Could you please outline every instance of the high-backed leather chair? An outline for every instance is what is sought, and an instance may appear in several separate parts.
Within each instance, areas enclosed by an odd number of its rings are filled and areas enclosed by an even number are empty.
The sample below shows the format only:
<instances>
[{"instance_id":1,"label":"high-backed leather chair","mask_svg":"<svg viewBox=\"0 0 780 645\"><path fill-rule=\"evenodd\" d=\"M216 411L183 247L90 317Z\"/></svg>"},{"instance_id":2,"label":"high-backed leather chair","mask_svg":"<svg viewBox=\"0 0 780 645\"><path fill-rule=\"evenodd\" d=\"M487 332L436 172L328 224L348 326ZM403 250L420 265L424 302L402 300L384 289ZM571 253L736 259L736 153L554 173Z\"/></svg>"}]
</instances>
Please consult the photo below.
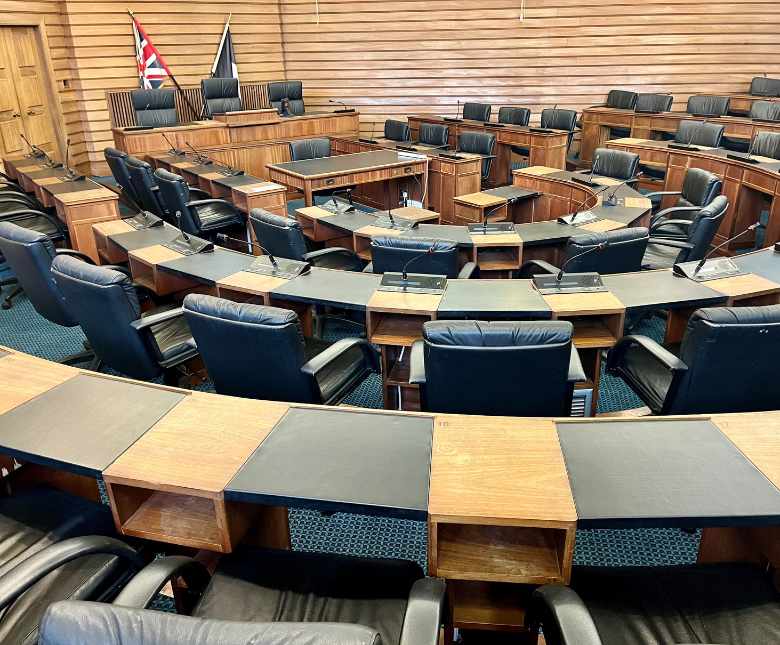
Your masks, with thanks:
<instances>
[{"instance_id":1,"label":"high-backed leather chair","mask_svg":"<svg viewBox=\"0 0 780 645\"><path fill-rule=\"evenodd\" d=\"M131 91L131 99L136 118L136 124L140 126L150 126L157 127L178 125L178 118L175 107L174 90L170 89L146 89Z\"/></svg>"},{"instance_id":2,"label":"high-backed leather chair","mask_svg":"<svg viewBox=\"0 0 780 645\"><path fill-rule=\"evenodd\" d=\"M758 131L754 136L751 151L753 155L766 157L774 159L780 159L780 133L764 131Z\"/></svg>"},{"instance_id":3,"label":"high-backed leather chair","mask_svg":"<svg viewBox=\"0 0 780 645\"><path fill-rule=\"evenodd\" d=\"M126 165L126 161L128 157L127 153L107 146L104 150L104 156L114 178L121 192L125 202L132 208L140 205L139 199Z\"/></svg>"},{"instance_id":4,"label":"high-backed leather chair","mask_svg":"<svg viewBox=\"0 0 780 645\"><path fill-rule=\"evenodd\" d=\"M181 373L179 366L198 355L181 308L174 304L160 306L142 314L136 287L126 274L114 268L93 266L72 257L58 256L53 259L51 270L55 281L98 358L107 365L131 378L149 381L162 373L167 384L179 385Z\"/></svg>"},{"instance_id":5,"label":"high-backed leather chair","mask_svg":"<svg viewBox=\"0 0 780 645\"><path fill-rule=\"evenodd\" d=\"M418 141L414 143L425 147L440 148L446 149L449 148L449 142L450 130L449 126L440 124L421 123L418 132Z\"/></svg>"},{"instance_id":6,"label":"high-backed leather chair","mask_svg":"<svg viewBox=\"0 0 780 645\"><path fill-rule=\"evenodd\" d=\"M181 212L181 227L186 233L198 236L213 237L218 231L231 226L244 225L243 217L233 204L221 199L204 199L192 200L189 187L183 177L159 168L154 173L159 190L159 194L168 213L173 214L172 221L176 221L175 213Z\"/></svg>"},{"instance_id":7,"label":"high-backed leather chair","mask_svg":"<svg viewBox=\"0 0 780 645\"><path fill-rule=\"evenodd\" d=\"M763 566L745 562L714 562L672 566L617 567L573 566L570 586L548 585L535 589L525 616L525 624L534 636L542 626L546 643L554 645L677 645L683 643L714 643L734 645L748 645L752 643L773 643L780 640L780 596Z\"/></svg>"},{"instance_id":8,"label":"high-backed leather chair","mask_svg":"<svg viewBox=\"0 0 780 645\"><path fill-rule=\"evenodd\" d=\"M330 139L326 138L317 138L313 139L309 139L293 141L289 141L289 146L291 161L297 161L330 157L331 155L331 146Z\"/></svg>"},{"instance_id":9,"label":"high-backed leather chair","mask_svg":"<svg viewBox=\"0 0 780 645\"><path fill-rule=\"evenodd\" d=\"M577 118L577 112L573 110L561 109L554 108L550 109L543 109L541 115L541 128L569 131L569 135L568 139L567 152L571 145L575 131L575 125Z\"/></svg>"},{"instance_id":10,"label":"high-backed leather chair","mask_svg":"<svg viewBox=\"0 0 780 645\"><path fill-rule=\"evenodd\" d=\"M495 134L483 132L465 130L459 134L459 151L467 153L478 154L483 155L481 177L483 181L487 180L490 174L491 169L494 157L493 153L495 145L496 138Z\"/></svg>"},{"instance_id":11,"label":"high-backed leather chair","mask_svg":"<svg viewBox=\"0 0 780 645\"><path fill-rule=\"evenodd\" d=\"M780 79L776 79L764 77L754 77L751 82L750 90L750 94L757 96L780 97Z\"/></svg>"},{"instance_id":12,"label":"high-backed leather chair","mask_svg":"<svg viewBox=\"0 0 780 645\"><path fill-rule=\"evenodd\" d=\"M689 168L686 173L681 191L664 191L649 193L644 197L675 195L680 195L674 207L663 210L653 214L652 219L653 224L663 218L692 220L701 209L707 206L720 194L722 187L722 180L716 175L700 168ZM658 234L681 236L687 236L687 231L673 224L666 224Z\"/></svg>"},{"instance_id":13,"label":"high-backed leather chair","mask_svg":"<svg viewBox=\"0 0 780 645\"><path fill-rule=\"evenodd\" d=\"M295 116L305 114L305 106L302 93L302 82L290 81L274 82L268 83L269 100L272 106L278 110L282 107L282 99L288 99L291 113Z\"/></svg>"},{"instance_id":14,"label":"high-backed leather chair","mask_svg":"<svg viewBox=\"0 0 780 645\"><path fill-rule=\"evenodd\" d=\"M780 121L780 103L776 101L762 101L754 101L751 106L749 114L749 118L758 120L769 121Z\"/></svg>"},{"instance_id":15,"label":"high-backed leather chair","mask_svg":"<svg viewBox=\"0 0 780 645\"><path fill-rule=\"evenodd\" d=\"M458 267L459 246L457 242L431 238L419 238L388 235L373 235L370 244L372 262L363 270L368 273L381 274L388 272L401 272L406 264L415 258L419 257L407 270L412 273L443 275L450 279L467 279L479 277L479 269L476 263L468 261L459 272ZM424 252L434 250L420 257Z\"/></svg>"},{"instance_id":16,"label":"high-backed leather chair","mask_svg":"<svg viewBox=\"0 0 780 645\"><path fill-rule=\"evenodd\" d=\"M598 148L594 151L593 162L594 174L622 181L631 180L636 176L639 162L639 155L625 151L606 148ZM629 181L629 186L633 183Z\"/></svg>"},{"instance_id":17,"label":"high-backed leather chair","mask_svg":"<svg viewBox=\"0 0 780 645\"><path fill-rule=\"evenodd\" d=\"M235 302L200 294L188 294L183 303L186 318L217 393L255 399L331 405L338 405L371 374L379 371L379 356L375 348L363 338L346 338L335 343L304 336L297 313L285 309Z\"/></svg>"},{"instance_id":18,"label":"high-backed leather chair","mask_svg":"<svg viewBox=\"0 0 780 645\"><path fill-rule=\"evenodd\" d=\"M709 205L698 212L692 221L682 219L660 220L651 226L649 244L642 263L642 268L648 270L671 268L676 263L700 260L708 253L713 240L728 208L728 199L721 194L713 200ZM684 240L678 239L670 239L661 235L664 226L668 226L670 223L688 230ZM654 235L658 231L659 235Z\"/></svg>"},{"instance_id":19,"label":"high-backed leather chair","mask_svg":"<svg viewBox=\"0 0 780 645\"><path fill-rule=\"evenodd\" d=\"M505 106L499 108L498 123L527 126L529 123L531 112L530 108Z\"/></svg>"},{"instance_id":20,"label":"high-backed leather chair","mask_svg":"<svg viewBox=\"0 0 780 645\"><path fill-rule=\"evenodd\" d=\"M596 272L603 275L636 272L640 270L649 239L649 230L643 226L599 233L587 233L569 238L562 263L568 273L589 272ZM560 268L541 260L532 260L523 264L516 274L516 278L528 278L539 269L546 273L557 274ZM603 249L576 257L602 244Z\"/></svg>"},{"instance_id":21,"label":"high-backed leather chair","mask_svg":"<svg viewBox=\"0 0 780 645\"><path fill-rule=\"evenodd\" d=\"M673 103L673 95L669 94L655 94L650 93L646 94L638 94L635 106L635 112L669 112Z\"/></svg>"},{"instance_id":22,"label":"high-backed leather chair","mask_svg":"<svg viewBox=\"0 0 780 645\"><path fill-rule=\"evenodd\" d=\"M571 409L574 383L585 380L580 360L572 342L573 324L567 321L499 322L471 321L431 321L423 324L423 339L413 342L410 358L410 383L419 384L422 411L461 414L507 416L569 416ZM499 377L511 373L511 378Z\"/></svg>"},{"instance_id":23,"label":"high-backed leather chair","mask_svg":"<svg viewBox=\"0 0 780 645\"><path fill-rule=\"evenodd\" d=\"M385 121L384 128L384 137L394 141L405 142L410 140L410 125L406 122L389 119Z\"/></svg>"},{"instance_id":24,"label":"high-backed leather chair","mask_svg":"<svg viewBox=\"0 0 780 645\"><path fill-rule=\"evenodd\" d=\"M614 89L609 91L605 105L605 107L616 109L625 109L627 110L634 109L638 98L638 94L634 92L622 90Z\"/></svg>"},{"instance_id":25,"label":"high-backed leather chair","mask_svg":"<svg viewBox=\"0 0 780 645\"><path fill-rule=\"evenodd\" d=\"M694 95L689 98L687 103L686 112L692 114L714 118L725 116L728 112L730 101L729 97L716 96Z\"/></svg>"},{"instance_id":26,"label":"high-backed leather chair","mask_svg":"<svg viewBox=\"0 0 780 645\"><path fill-rule=\"evenodd\" d=\"M182 556L163 557L149 565L124 588L113 604L63 602L52 606L41 623L41 645L103 645L116 642L125 645L241 645L245 644L328 645L437 645L446 607L446 589L444 581L426 577L418 564L408 561L269 549L240 543L232 552L221 556L212 577L201 563ZM182 576L196 603L189 616L145 610L169 580Z\"/></svg>"},{"instance_id":27,"label":"high-backed leather chair","mask_svg":"<svg viewBox=\"0 0 780 645\"><path fill-rule=\"evenodd\" d=\"M472 102L466 102L463 106L462 118L466 120L472 120L488 122L490 119L492 109L491 105L482 103Z\"/></svg>"},{"instance_id":28,"label":"high-backed leather chair","mask_svg":"<svg viewBox=\"0 0 780 645\"><path fill-rule=\"evenodd\" d=\"M150 164L130 155L125 161L126 166L138 198L138 204L142 210L148 211L171 224L178 225L173 214L168 212L162 199L153 169ZM196 200L210 199L210 195L199 189L189 186L189 198Z\"/></svg>"},{"instance_id":29,"label":"high-backed leather chair","mask_svg":"<svg viewBox=\"0 0 780 645\"><path fill-rule=\"evenodd\" d=\"M780 382L773 375L780 358L780 305L757 307L710 308L697 310L690 319L681 344L659 344L644 336L626 336L609 351L606 369L609 374L619 377L645 402L654 414L699 414L753 412L776 409L780 390Z\"/></svg>"},{"instance_id":30,"label":"high-backed leather chair","mask_svg":"<svg viewBox=\"0 0 780 645\"><path fill-rule=\"evenodd\" d=\"M239 89L239 82L237 78L209 78L201 80L201 88L207 115L212 116L215 114L237 111L241 111L242 107Z\"/></svg>"},{"instance_id":31,"label":"high-backed leather chair","mask_svg":"<svg viewBox=\"0 0 780 645\"><path fill-rule=\"evenodd\" d=\"M679 124L675 133L674 142L680 144L690 144L693 146L699 145L713 147L719 147L724 130L724 126L719 124L711 123L704 123L700 121L682 120Z\"/></svg>"}]
</instances>

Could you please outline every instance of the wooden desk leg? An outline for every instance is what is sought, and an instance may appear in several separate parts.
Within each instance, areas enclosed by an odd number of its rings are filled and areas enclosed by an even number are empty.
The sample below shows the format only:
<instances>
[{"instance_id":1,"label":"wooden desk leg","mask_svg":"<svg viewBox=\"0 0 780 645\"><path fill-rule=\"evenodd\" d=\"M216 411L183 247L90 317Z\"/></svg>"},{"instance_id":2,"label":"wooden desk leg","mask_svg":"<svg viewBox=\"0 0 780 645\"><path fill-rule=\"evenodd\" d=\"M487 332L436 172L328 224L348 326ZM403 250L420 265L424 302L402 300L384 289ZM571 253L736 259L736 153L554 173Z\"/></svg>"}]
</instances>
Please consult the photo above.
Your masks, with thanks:
<instances>
[{"instance_id":1,"label":"wooden desk leg","mask_svg":"<svg viewBox=\"0 0 780 645\"><path fill-rule=\"evenodd\" d=\"M664 340L665 343L674 343L681 342L683 337L689 320L692 315L699 307L685 307L683 308L670 309L668 314L666 330Z\"/></svg>"},{"instance_id":2,"label":"wooden desk leg","mask_svg":"<svg viewBox=\"0 0 780 645\"><path fill-rule=\"evenodd\" d=\"M279 506L259 505L260 509L258 516L247 531L241 542L271 548L291 550L291 539L288 508Z\"/></svg>"},{"instance_id":3,"label":"wooden desk leg","mask_svg":"<svg viewBox=\"0 0 780 645\"><path fill-rule=\"evenodd\" d=\"M304 182L304 192L305 206L309 207L314 205L312 188L310 179Z\"/></svg>"},{"instance_id":4,"label":"wooden desk leg","mask_svg":"<svg viewBox=\"0 0 780 645\"><path fill-rule=\"evenodd\" d=\"M578 351L586 376L593 382L593 393L591 411L591 416L596 417L598 394L600 379L600 372L603 348L579 348Z\"/></svg>"}]
</instances>

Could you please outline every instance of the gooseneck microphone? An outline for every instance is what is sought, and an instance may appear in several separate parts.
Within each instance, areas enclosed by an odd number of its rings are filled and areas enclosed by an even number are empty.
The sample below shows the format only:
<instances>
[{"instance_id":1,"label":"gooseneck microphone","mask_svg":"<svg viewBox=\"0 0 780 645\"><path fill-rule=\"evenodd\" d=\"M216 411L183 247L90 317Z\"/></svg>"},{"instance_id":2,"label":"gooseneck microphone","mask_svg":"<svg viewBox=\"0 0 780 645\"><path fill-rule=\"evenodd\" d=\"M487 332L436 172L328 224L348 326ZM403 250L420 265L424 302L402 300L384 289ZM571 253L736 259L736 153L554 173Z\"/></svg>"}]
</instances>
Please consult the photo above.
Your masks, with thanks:
<instances>
[{"instance_id":1,"label":"gooseneck microphone","mask_svg":"<svg viewBox=\"0 0 780 645\"><path fill-rule=\"evenodd\" d=\"M575 221L574 220L588 201L594 197L596 197L609 188L609 186L604 186L598 190L594 193L590 195L582 202L579 205L571 217L571 222Z\"/></svg>"},{"instance_id":2,"label":"gooseneck microphone","mask_svg":"<svg viewBox=\"0 0 780 645\"><path fill-rule=\"evenodd\" d=\"M36 157L40 157L45 156L45 153L36 146L30 143L22 132L20 136L30 148L32 155Z\"/></svg>"},{"instance_id":3,"label":"gooseneck microphone","mask_svg":"<svg viewBox=\"0 0 780 645\"><path fill-rule=\"evenodd\" d=\"M181 211L177 211L175 214L178 229L179 229L183 239L189 244L191 244L190 236L185 232L183 230L181 226L181 220L182 216Z\"/></svg>"},{"instance_id":4,"label":"gooseneck microphone","mask_svg":"<svg viewBox=\"0 0 780 645\"><path fill-rule=\"evenodd\" d=\"M331 195L332 201L334 206L338 211L338 204L336 200L336 195L346 194L349 202L349 206L346 212L351 212L355 210L354 203L351 196L352 188L347 188L345 189L335 190Z\"/></svg>"},{"instance_id":5,"label":"gooseneck microphone","mask_svg":"<svg viewBox=\"0 0 780 645\"><path fill-rule=\"evenodd\" d=\"M197 161L203 164L208 160L205 156L201 155L188 141L185 141L185 145L187 146L195 153Z\"/></svg>"},{"instance_id":6,"label":"gooseneck microphone","mask_svg":"<svg viewBox=\"0 0 780 645\"><path fill-rule=\"evenodd\" d=\"M639 178L644 173L640 172L637 175L616 185L614 189L606 199L611 203L615 196L618 189L622 186L633 182L639 179Z\"/></svg>"},{"instance_id":7,"label":"gooseneck microphone","mask_svg":"<svg viewBox=\"0 0 780 645\"><path fill-rule=\"evenodd\" d=\"M229 241L227 240L238 242L247 245L251 250L253 246L256 246L266 254L274 269L281 271L280 267L278 265L274 256L264 247L258 243L231 237L230 237L223 233L218 233L216 237L221 241Z\"/></svg>"},{"instance_id":8,"label":"gooseneck microphone","mask_svg":"<svg viewBox=\"0 0 780 645\"><path fill-rule=\"evenodd\" d=\"M483 222L483 228L486 229L488 225L489 216L494 212L507 205L512 202L507 201L507 203L498 205L488 211L486 211Z\"/></svg>"},{"instance_id":9,"label":"gooseneck microphone","mask_svg":"<svg viewBox=\"0 0 780 645\"><path fill-rule=\"evenodd\" d=\"M698 272L705 264L706 260L710 258L715 252L724 246L744 235L759 228L761 225L760 221L753 224L737 235L727 240L713 249L700 260L696 267L694 274Z\"/></svg>"},{"instance_id":10,"label":"gooseneck microphone","mask_svg":"<svg viewBox=\"0 0 780 645\"><path fill-rule=\"evenodd\" d=\"M66 150L65 167L67 172L70 177L74 177L75 173L69 166L69 151L71 143L71 139L69 137L66 141Z\"/></svg>"},{"instance_id":11,"label":"gooseneck microphone","mask_svg":"<svg viewBox=\"0 0 780 645\"><path fill-rule=\"evenodd\" d=\"M591 248L577 254L573 256L564 262L560 269L556 279L557 282L561 282L564 274L564 271L567 265L574 260L594 251L604 249L608 244L607 242L603 242Z\"/></svg>"},{"instance_id":12,"label":"gooseneck microphone","mask_svg":"<svg viewBox=\"0 0 780 645\"><path fill-rule=\"evenodd\" d=\"M407 270L410 265L416 261L426 256L430 253L434 253L437 249L435 242L431 247L430 247L424 252L416 256L408 261L404 266L402 270L402 276L403 280L407 280L408 278Z\"/></svg>"},{"instance_id":13,"label":"gooseneck microphone","mask_svg":"<svg viewBox=\"0 0 780 645\"><path fill-rule=\"evenodd\" d=\"M329 103L334 103L342 105L345 111L348 109L345 103L343 102L331 99L329 99Z\"/></svg>"},{"instance_id":14,"label":"gooseneck microphone","mask_svg":"<svg viewBox=\"0 0 780 645\"><path fill-rule=\"evenodd\" d=\"M694 140L700 131L707 122L709 120L705 118L699 126L694 132L691 136L688 143L687 142L687 146L689 149L692 145Z\"/></svg>"},{"instance_id":15,"label":"gooseneck microphone","mask_svg":"<svg viewBox=\"0 0 780 645\"><path fill-rule=\"evenodd\" d=\"M150 102L149 104L148 102L142 111L140 117L140 119L137 119L137 125L142 126L144 125L143 120L145 113L150 106Z\"/></svg>"},{"instance_id":16,"label":"gooseneck microphone","mask_svg":"<svg viewBox=\"0 0 780 645\"><path fill-rule=\"evenodd\" d=\"M160 133L171 148L171 149L168 154L176 155L180 154L178 150L170 141L167 137L164 132Z\"/></svg>"},{"instance_id":17,"label":"gooseneck microphone","mask_svg":"<svg viewBox=\"0 0 780 645\"><path fill-rule=\"evenodd\" d=\"M598 162L600 157L600 155L596 155L595 159L592 165L591 172L589 176L589 182L592 182L594 174L598 166Z\"/></svg>"}]
</instances>

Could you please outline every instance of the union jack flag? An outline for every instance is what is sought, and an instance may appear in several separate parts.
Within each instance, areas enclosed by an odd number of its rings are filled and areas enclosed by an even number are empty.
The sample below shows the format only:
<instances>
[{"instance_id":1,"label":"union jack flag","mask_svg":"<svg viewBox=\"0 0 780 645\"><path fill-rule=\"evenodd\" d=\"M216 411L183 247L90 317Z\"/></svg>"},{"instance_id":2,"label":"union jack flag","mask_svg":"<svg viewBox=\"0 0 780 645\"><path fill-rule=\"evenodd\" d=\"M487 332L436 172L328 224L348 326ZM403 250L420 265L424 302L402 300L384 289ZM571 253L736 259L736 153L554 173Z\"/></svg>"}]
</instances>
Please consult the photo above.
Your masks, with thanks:
<instances>
[{"instance_id":1,"label":"union jack flag","mask_svg":"<svg viewBox=\"0 0 780 645\"><path fill-rule=\"evenodd\" d=\"M163 61L156 48L151 42L137 19L133 16L133 25L135 38L140 84L142 89L156 89L162 86L165 79L170 73L164 61Z\"/></svg>"}]
</instances>

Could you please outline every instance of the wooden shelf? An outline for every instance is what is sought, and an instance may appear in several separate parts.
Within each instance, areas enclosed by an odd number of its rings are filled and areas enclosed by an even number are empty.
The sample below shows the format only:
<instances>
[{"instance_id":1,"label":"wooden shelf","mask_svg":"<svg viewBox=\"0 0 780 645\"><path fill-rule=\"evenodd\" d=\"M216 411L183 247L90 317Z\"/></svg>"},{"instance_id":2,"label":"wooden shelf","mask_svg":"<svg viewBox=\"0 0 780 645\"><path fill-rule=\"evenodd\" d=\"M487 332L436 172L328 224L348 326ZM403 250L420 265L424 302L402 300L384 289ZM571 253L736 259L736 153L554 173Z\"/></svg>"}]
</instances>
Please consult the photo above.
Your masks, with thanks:
<instances>
[{"instance_id":1,"label":"wooden shelf","mask_svg":"<svg viewBox=\"0 0 780 645\"><path fill-rule=\"evenodd\" d=\"M615 337L600 319L596 318L589 318L585 319L577 319L571 320L574 326L573 341L576 347L580 349L589 348L604 348L611 347L618 341Z\"/></svg>"},{"instance_id":2,"label":"wooden shelf","mask_svg":"<svg viewBox=\"0 0 780 645\"><path fill-rule=\"evenodd\" d=\"M452 606L453 627L461 629L470 629L512 631L526 631L524 624L525 614L535 586L481 581L450 580L448 584Z\"/></svg>"},{"instance_id":3,"label":"wooden shelf","mask_svg":"<svg viewBox=\"0 0 780 645\"><path fill-rule=\"evenodd\" d=\"M410 346L414 341L422 338L422 328L424 323L430 320L430 316L403 314L383 313L376 328L371 335L370 342L381 345Z\"/></svg>"},{"instance_id":4,"label":"wooden shelf","mask_svg":"<svg viewBox=\"0 0 780 645\"><path fill-rule=\"evenodd\" d=\"M419 389L419 385L409 383L410 370L409 351L407 351L402 358L395 362L387 378L387 385L392 386Z\"/></svg>"},{"instance_id":5,"label":"wooden shelf","mask_svg":"<svg viewBox=\"0 0 780 645\"><path fill-rule=\"evenodd\" d=\"M520 267L519 248L486 248L484 249L477 249L476 261L481 270L487 271L492 270L516 269Z\"/></svg>"}]
</instances>

